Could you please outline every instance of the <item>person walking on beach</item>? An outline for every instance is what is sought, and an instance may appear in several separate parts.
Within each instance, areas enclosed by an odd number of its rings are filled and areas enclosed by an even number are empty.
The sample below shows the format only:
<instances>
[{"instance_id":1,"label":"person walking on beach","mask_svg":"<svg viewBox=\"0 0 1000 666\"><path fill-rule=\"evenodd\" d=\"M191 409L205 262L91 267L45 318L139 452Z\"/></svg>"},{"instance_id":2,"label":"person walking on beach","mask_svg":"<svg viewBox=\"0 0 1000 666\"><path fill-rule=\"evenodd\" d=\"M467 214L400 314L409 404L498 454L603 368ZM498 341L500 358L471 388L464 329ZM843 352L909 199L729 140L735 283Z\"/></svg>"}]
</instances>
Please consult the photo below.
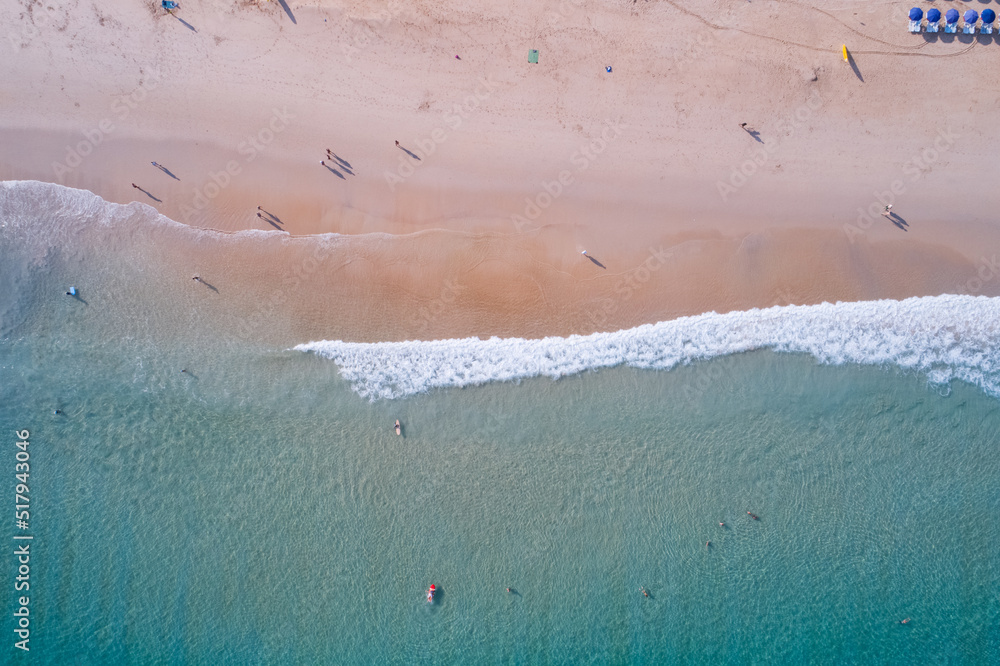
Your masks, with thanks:
<instances>
[{"instance_id":1,"label":"person walking on beach","mask_svg":"<svg viewBox=\"0 0 1000 666\"><path fill-rule=\"evenodd\" d=\"M199 281L201 281L199 276L197 275L196 275L191 278L195 281L201 282Z\"/></svg>"},{"instance_id":2,"label":"person walking on beach","mask_svg":"<svg viewBox=\"0 0 1000 666\"><path fill-rule=\"evenodd\" d=\"M397 140L396 139L395 144L398 148L400 146L400 142Z\"/></svg>"},{"instance_id":3,"label":"person walking on beach","mask_svg":"<svg viewBox=\"0 0 1000 666\"><path fill-rule=\"evenodd\" d=\"M141 189L135 183L131 183L132 187L136 189Z\"/></svg>"},{"instance_id":4,"label":"person walking on beach","mask_svg":"<svg viewBox=\"0 0 1000 666\"><path fill-rule=\"evenodd\" d=\"M891 214L892 204L887 204L889 205L886 205L882 214L887 217L891 217Z\"/></svg>"}]
</instances>

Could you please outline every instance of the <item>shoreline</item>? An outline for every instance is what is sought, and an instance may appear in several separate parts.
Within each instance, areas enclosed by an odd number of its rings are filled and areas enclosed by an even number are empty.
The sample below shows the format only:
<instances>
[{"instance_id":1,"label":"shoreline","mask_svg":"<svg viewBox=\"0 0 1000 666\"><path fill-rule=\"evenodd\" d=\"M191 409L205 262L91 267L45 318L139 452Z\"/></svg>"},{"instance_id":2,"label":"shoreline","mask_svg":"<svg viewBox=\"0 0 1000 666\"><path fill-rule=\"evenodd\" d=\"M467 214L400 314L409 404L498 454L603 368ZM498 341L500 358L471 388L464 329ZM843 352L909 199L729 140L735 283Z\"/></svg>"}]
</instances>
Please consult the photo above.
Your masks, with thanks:
<instances>
[{"instance_id":1,"label":"shoreline","mask_svg":"<svg viewBox=\"0 0 1000 666\"><path fill-rule=\"evenodd\" d=\"M892 299L945 294L1000 295L1000 267L994 254L990 262L978 263L949 248L916 240L875 241L864 237L851 243L841 231L775 228L729 237L717 231L660 234L642 248L588 249L589 260L574 246L564 244L565 231L557 226L518 235L431 229L400 236L387 234L300 236L276 233L249 236L169 224L164 227L142 223L154 209L131 212L116 209L117 222L109 227L84 228L77 252L106 253L106 247L119 247L128 266L150 263L151 269L130 277L138 309L149 290L203 309L204 325L270 344L286 346L323 339L365 342L490 337L537 338L617 330L709 312L723 313L775 306ZM195 273L219 289L213 295L188 284Z\"/></svg>"}]
</instances>

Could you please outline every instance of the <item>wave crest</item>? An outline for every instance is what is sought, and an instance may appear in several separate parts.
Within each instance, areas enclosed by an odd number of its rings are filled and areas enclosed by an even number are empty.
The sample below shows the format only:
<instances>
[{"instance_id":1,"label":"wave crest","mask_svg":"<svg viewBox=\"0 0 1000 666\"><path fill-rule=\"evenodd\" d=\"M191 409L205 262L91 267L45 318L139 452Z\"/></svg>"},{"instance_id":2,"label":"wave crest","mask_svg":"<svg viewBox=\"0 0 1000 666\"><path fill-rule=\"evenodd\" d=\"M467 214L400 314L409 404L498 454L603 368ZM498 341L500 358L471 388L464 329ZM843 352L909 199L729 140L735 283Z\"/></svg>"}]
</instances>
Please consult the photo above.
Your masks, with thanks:
<instances>
[{"instance_id":1,"label":"wave crest","mask_svg":"<svg viewBox=\"0 0 1000 666\"><path fill-rule=\"evenodd\" d=\"M993 397L1000 397L1000 298L947 295L931 297L799 306L786 306L718 314L713 312L609 333L528 340L517 338L465 339L371 343L320 341L295 346L295 350L314 353L334 361L357 393L371 400L400 398L436 388L461 387L540 376L559 378L589 370L625 365L649 369L668 369L698 360L761 349L794 353L809 353L822 364L888 364L925 373L933 383L942 384L957 379L976 385Z\"/></svg>"}]
</instances>

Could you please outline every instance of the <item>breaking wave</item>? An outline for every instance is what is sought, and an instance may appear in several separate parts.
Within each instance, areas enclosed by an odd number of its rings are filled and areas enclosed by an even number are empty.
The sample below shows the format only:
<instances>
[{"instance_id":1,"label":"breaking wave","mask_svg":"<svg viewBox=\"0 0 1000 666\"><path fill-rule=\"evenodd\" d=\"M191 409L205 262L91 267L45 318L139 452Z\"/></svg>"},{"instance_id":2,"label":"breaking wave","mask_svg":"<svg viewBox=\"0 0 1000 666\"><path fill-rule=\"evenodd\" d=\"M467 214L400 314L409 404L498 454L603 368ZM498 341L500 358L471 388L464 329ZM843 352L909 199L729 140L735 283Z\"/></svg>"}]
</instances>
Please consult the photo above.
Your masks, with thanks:
<instances>
[{"instance_id":1,"label":"breaking wave","mask_svg":"<svg viewBox=\"0 0 1000 666\"><path fill-rule=\"evenodd\" d=\"M713 312L614 332L528 340L518 338L464 339L371 343L320 341L295 346L295 350L314 353L334 361L357 393L371 400L400 398L437 388L462 387L541 376L556 379L581 372L623 365L660 370L725 355L764 349L780 352L808 353L824 364L891 365L924 373L933 384L946 384L954 378L977 386L992 397L1000 397L1000 297L945 295L907 299L776 307L718 314Z\"/></svg>"}]
</instances>

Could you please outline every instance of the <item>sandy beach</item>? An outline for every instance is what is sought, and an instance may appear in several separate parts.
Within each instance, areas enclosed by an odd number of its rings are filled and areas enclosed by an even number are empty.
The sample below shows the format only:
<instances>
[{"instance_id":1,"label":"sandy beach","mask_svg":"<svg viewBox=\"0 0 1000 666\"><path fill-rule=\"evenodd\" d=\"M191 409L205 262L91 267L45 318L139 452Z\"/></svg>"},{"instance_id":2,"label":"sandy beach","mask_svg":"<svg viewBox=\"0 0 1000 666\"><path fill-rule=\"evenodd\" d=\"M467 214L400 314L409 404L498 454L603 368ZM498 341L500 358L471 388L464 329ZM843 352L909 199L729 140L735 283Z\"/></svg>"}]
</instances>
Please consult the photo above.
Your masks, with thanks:
<instances>
[{"instance_id":1,"label":"sandy beach","mask_svg":"<svg viewBox=\"0 0 1000 666\"><path fill-rule=\"evenodd\" d=\"M954 293L1000 295L1000 242L991 177L1000 142L990 131L1000 98L990 77L1000 44L994 37L910 35L905 29L908 4L892 2L612 2L337 2L186 3L172 16L153 3L84 2L63 7L21 4L0 9L6 31L5 83L0 100L0 179L50 182L91 191L113 203L140 202L179 222L228 234L250 228L274 232L245 242L206 243L206 235L174 236L160 249L183 281L195 273L232 288L221 307L234 318L282 320L263 337L285 344L325 338L376 340L502 335L535 336L611 330L705 311ZM539 49L538 64L528 63L529 49ZM879 214L891 202L894 218Z\"/></svg>"}]
</instances>

